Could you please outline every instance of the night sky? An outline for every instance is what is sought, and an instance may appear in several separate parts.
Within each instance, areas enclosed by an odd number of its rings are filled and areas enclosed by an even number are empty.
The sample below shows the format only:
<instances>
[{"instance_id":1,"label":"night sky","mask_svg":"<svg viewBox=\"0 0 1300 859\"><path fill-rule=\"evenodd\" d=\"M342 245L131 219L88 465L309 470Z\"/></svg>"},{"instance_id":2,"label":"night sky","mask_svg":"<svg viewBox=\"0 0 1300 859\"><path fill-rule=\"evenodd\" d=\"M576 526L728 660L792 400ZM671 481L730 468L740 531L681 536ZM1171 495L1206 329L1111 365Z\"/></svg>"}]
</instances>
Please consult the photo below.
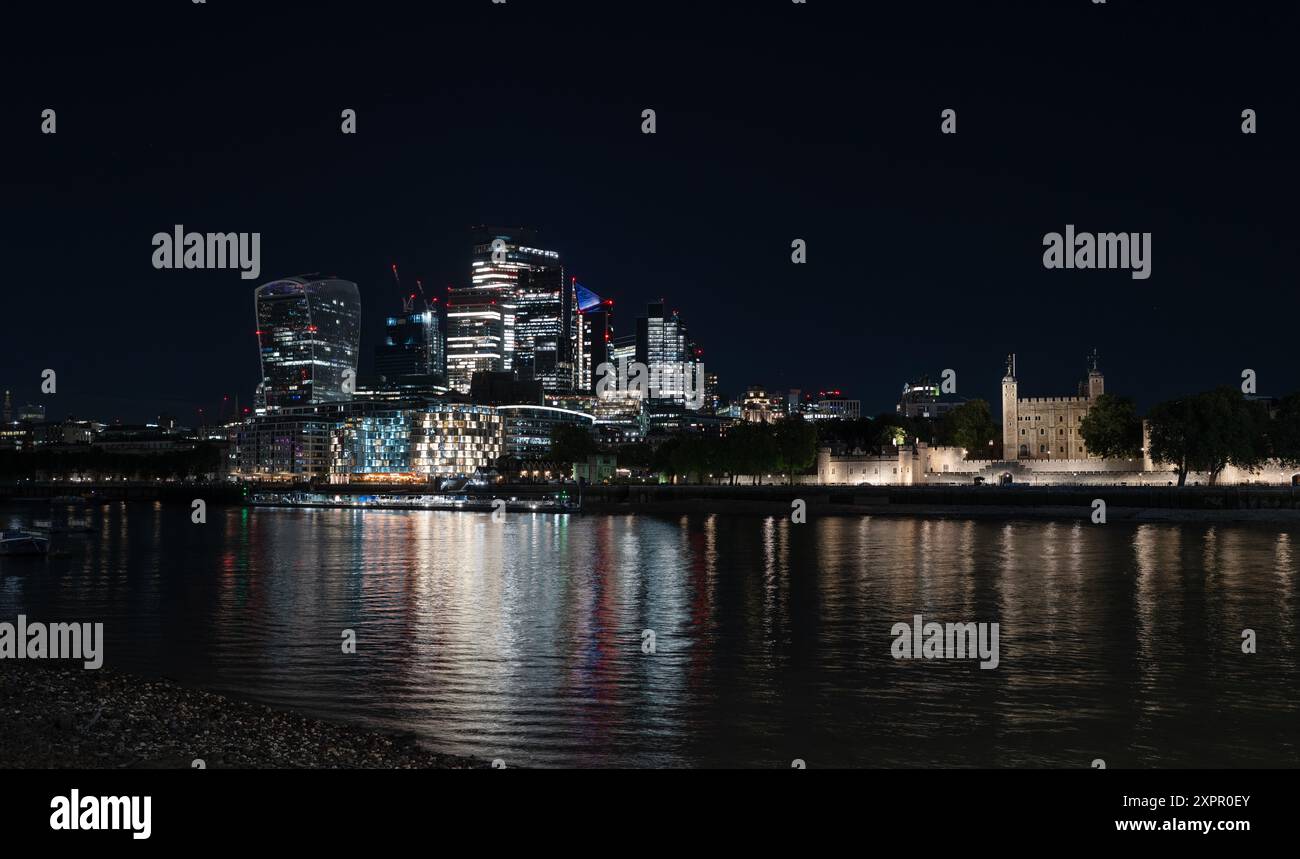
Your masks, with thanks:
<instances>
[{"instance_id":1,"label":"night sky","mask_svg":"<svg viewBox=\"0 0 1300 859\"><path fill-rule=\"evenodd\" d=\"M389 263L437 290L467 281L471 223L529 223L586 287L616 301L616 331L631 334L647 300L662 298L682 315L729 394L757 382L779 390L840 388L871 413L890 409L907 379L955 368L959 394L996 400L1005 353L1018 352L1022 396L1072 394L1092 348L1099 349L1109 391L1134 396L1142 409L1167 396L1239 381L1242 368L1256 369L1263 395L1300 390L1296 344L1298 247L1295 5L1270 2L1167 3L1076 0L958 4L756 0L735 3L533 0L342 4L170 0L164 3L45 4L46 12L7 10L0 60L5 82L0 120L0 245L5 273L0 314L0 386L61 416L142 421L166 410L186 422L235 393L248 405L259 374L251 291L267 279L317 270L359 282L366 316L361 369L366 373L383 318L399 307ZM1127 271L1045 271L1041 237L1070 223L1089 231L1152 232L1152 278L1133 281ZM261 232L262 277L243 281L237 271L155 271L150 237L179 223L199 232ZM958 134L940 134L940 110L958 110ZM40 372L57 369L58 395L39 394ZM358 111L358 134L340 134L341 109ZM40 134L40 111L57 110L58 134ZM808 241L808 265L790 263L792 239ZM1241 134L1242 109L1257 110L1259 134ZM641 134L641 110L657 110L658 134Z\"/></svg>"}]
</instances>

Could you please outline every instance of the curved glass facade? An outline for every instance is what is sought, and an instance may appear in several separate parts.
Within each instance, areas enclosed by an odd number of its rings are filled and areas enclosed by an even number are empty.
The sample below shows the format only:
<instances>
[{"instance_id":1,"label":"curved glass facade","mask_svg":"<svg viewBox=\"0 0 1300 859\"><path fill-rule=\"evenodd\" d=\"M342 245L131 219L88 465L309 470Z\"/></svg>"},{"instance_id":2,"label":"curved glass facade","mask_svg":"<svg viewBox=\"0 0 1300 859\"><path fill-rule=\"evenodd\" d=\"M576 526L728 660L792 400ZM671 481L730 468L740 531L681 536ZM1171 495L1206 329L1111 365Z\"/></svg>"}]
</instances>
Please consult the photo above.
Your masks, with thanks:
<instances>
[{"instance_id":1,"label":"curved glass facade","mask_svg":"<svg viewBox=\"0 0 1300 859\"><path fill-rule=\"evenodd\" d=\"M295 277L269 282L255 290L255 304L262 375L262 395L267 410L347 400L352 397L344 383L350 370L354 386L360 342L361 314L359 291L356 283L334 278Z\"/></svg>"}]
</instances>

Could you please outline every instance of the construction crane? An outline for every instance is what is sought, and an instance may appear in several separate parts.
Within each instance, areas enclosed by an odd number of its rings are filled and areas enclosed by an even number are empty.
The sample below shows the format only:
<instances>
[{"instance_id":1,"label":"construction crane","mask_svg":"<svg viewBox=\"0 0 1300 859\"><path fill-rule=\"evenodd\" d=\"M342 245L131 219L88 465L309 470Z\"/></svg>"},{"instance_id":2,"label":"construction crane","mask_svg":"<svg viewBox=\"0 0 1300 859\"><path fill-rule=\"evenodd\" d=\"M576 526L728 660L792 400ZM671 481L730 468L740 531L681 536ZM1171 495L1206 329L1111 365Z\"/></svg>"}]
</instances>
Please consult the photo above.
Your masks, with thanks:
<instances>
[{"instance_id":1,"label":"construction crane","mask_svg":"<svg viewBox=\"0 0 1300 859\"><path fill-rule=\"evenodd\" d=\"M413 312L415 295L414 293L407 295L401 284L397 264L393 263L391 267L395 281L402 299L403 312L409 314Z\"/></svg>"}]
</instances>

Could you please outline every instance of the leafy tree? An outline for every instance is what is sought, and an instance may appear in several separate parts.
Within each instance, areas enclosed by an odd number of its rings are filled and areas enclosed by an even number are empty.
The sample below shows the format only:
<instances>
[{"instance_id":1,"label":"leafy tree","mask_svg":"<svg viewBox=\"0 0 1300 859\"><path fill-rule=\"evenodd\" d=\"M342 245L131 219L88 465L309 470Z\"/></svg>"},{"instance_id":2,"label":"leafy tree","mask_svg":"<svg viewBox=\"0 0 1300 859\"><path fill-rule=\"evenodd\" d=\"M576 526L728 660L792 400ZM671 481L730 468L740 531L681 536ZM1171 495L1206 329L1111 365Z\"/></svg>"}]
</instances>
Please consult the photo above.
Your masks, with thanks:
<instances>
[{"instance_id":1,"label":"leafy tree","mask_svg":"<svg viewBox=\"0 0 1300 859\"><path fill-rule=\"evenodd\" d=\"M1132 399L1108 394L1100 394L1080 423L1079 431L1090 454L1106 458L1135 458L1140 454L1142 443L1142 426Z\"/></svg>"},{"instance_id":2,"label":"leafy tree","mask_svg":"<svg viewBox=\"0 0 1300 859\"><path fill-rule=\"evenodd\" d=\"M777 469L777 452L775 439L771 428L768 424L746 422L729 428L725 440L726 452L724 456L732 474L747 474L752 476L752 482L756 484L762 474Z\"/></svg>"},{"instance_id":3,"label":"leafy tree","mask_svg":"<svg viewBox=\"0 0 1300 859\"><path fill-rule=\"evenodd\" d=\"M983 459L997 454L999 446L1000 426L993 418L988 403L982 399L973 399L948 411L943 418L941 435L948 443L966 449L966 459Z\"/></svg>"},{"instance_id":4,"label":"leafy tree","mask_svg":"<svg viewBox=\"0 0 1300 859\"><path fill-rule=\"evenodd\" d=\"M635 442L618 447L617 452L619 464L631 467L648 468L651 464L653 453L652 447L644 442Z\"/></svg>"},{"instance_id":5,"label":"leafy tree","mask_svg":"<svg viewBox=\"0 0 1300 859\"><path fill-rule=\"evenodd\" d=\"M1188 397L1180 400L1165 401L1154 406L1148 411L1149 452L1153 461L1174 466L1180 488L1185 485L1187 473L1192 466L1191 436L1196 430L1192 423L1193 397Z\"/></svg>"},{"instance_id":6,"label":"leafy tree","mask_svg":"<svg viewBox=\"0 0 1300 859\"><path fill-rule=\"evenodd\" d=\"M793 477L795 473L804 471L816 461L817 443L817 431L813 424L796 415L786 418L775 425L773 436L777 468L787 475L788 483L793 484Z\"/></svg>"},{"instance_id":7,"label":"leafy tree","mask_svg":"<svg viewBox=\"0 0 1300 859\"><path fill-rule=\"evenodd\" d=\"M870 448L877 448L901 445L909 436L906 419L894 413L884 412L879 415L873 420L874 436L870 444Z\"/></svg>"},{"instance_id":8,"label":"leafy tree","mask_svg":"<svg viewBox=\"0 0 1300 859\"><path fill-rule=\"evenodd\" d=\"M552 429L551 440L551 450L552 458L555 462L567 465L585 461L587 457L598 452L599 448L591 434L585 427L569 424L558 424Z\"/></svg>"},{"instance_id":9,"label":"leafy tree","mask_svg":"<svg viewBox=\"0 0 1300 859\"><path fill-rule=\"evenodd\" d=\"M662 478L669 482L674 482L676 473L674 465L675 450L683 443L682 437L671 437L658 444L654 449L650 461L650 471L660 474Z\"/></svg>"},{"instance_id":10,"label":"leafy tree","mask_svg":"<svg viewBox=\"0 0 1300 859\"><path fill-rule=\"evenodd\" d=\"M1148 417L1151 438L1150 449L1153 460L1175 466L1179 486L1185 485L1187 474L1194 471L1207 472L1210 485L1215 484L1223 470L1230 464L1246 470L1255 470L1268 456L1268 432L1267 413L1261 403L1245 400L1240 391L1229 387L1221 387L1210 391L1159 404L1150 410Z\"/></svg>"},{"instance_id":11,"label":"leafy tree","mask_svg":"<svg viewBox=\"0 0 1300 859\"><path fill-rule=\"evenodd\" d=\"M683 477L691 482L704 482L705 477L720 470L720 441L706 437L693 435L681 438L673 447L669 455L669 461L674 475Z\"/></svg>"},{"instance_id":12,"label":"leafy tree","mask_svg":"<svg viewBox=\"0 0 1300 859\"><path fill-rule=\"evenodd\" d=\"M858 418L852 419L836 418L817 422L818 443L827 446L840 445L850 450L857 449L867 450L875 445L878 431L871 418Z\"/></svg>"}]
</instances>

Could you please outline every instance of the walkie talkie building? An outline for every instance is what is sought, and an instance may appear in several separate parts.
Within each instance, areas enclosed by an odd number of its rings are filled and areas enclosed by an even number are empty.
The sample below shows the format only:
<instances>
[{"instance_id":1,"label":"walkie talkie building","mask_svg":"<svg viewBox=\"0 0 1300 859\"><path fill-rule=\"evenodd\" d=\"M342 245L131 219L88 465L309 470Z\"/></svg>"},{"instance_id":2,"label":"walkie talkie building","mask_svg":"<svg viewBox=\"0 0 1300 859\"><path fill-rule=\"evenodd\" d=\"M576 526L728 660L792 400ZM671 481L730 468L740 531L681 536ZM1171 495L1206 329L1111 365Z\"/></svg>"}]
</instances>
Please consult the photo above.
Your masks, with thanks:
<instances>
[{"instance_id":1,"label":"walkie talkie building","mask_svg":"<svg viewBox=\"0 0 1300 859\"><path fill-rule=\"evenodd\" d=\"M272 411L286 407L349 400L355 388L361 323L360 299L357 284L344 280L310 275L273 281L256 288L255 302L265 410Z\"/></svg>"}]
</instances>

